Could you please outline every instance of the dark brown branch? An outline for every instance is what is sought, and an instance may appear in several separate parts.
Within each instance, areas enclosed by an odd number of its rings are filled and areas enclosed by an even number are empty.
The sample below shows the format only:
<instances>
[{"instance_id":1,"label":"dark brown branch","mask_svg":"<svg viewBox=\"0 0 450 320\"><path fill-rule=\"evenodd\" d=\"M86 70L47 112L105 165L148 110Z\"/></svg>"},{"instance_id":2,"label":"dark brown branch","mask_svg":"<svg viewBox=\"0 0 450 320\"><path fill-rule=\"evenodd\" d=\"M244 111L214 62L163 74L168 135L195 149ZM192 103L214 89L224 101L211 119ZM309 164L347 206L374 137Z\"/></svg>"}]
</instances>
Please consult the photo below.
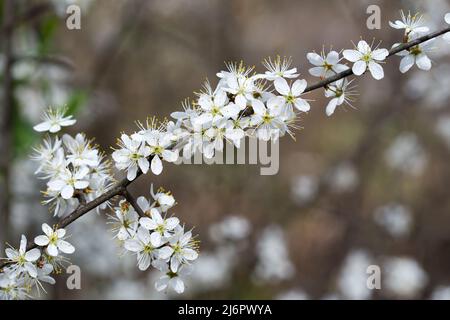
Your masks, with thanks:
<instances>
[{"instance_id":1,"label":"dark brown branch","mask_svg":"<svg viewBox=\"0 0 450 320\"><path fill-rule=\"evenodd\" d=\"M125 189L122 194L125 198L132 206L139 215L139 216L144 217L146 216L145 212L141 209L133 195L125 188Z\"/></svg>"}]
</instances>

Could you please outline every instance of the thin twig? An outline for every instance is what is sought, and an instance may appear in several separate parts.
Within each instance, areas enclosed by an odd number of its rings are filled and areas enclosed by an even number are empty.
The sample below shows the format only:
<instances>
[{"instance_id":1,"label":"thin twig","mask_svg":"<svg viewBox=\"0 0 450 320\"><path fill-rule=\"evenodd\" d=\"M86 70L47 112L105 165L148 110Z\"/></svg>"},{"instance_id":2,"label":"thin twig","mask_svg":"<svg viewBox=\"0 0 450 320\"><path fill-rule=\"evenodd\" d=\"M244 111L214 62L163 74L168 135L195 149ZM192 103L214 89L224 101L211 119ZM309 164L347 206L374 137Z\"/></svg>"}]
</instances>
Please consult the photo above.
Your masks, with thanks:
<instances>
[{"instance_id":1,"label":"thin twig","mask_svg":"<svg viewBox=\"0 0 450 320\"><path fill-rule=\"evenodd\" d=\"M123 190L123 195L125 198L132 206L139 215L139 216L144 217L146 216L145 212L141 209L133 195L125 188L124 192Z\"/></svg>"},{"instance_id":2,"label":"thin twig","mask_svg":"<svg viewBox=\"0 0 450 320\"><path fill-rule=\"evenodd\" d=\"M139 170L136 177L133 181L130 181L125 178L118 182L114 187L97 198L86 204L81 206L66 217L60 220L57 224L57 228L64 228L82 216L103 203L119 195L126 196L128 194L127 189L128 185L137 180L143 173ZM414 46L442 35L450 31L450 27L429 34L407 43L405 43L393 49L389 50L389 57L401 51L406 50ZM305 92L313 91L313 90L324 87L336 81L354 74L350 69L345 71L310 86L306 88ZM34 243L28 243L27 250L37 247ZM9 263L5 262L0 265L0 270ZM136 205L135 209L139 212L137 208L141 209Z\"/></svg>"}]
</instances>

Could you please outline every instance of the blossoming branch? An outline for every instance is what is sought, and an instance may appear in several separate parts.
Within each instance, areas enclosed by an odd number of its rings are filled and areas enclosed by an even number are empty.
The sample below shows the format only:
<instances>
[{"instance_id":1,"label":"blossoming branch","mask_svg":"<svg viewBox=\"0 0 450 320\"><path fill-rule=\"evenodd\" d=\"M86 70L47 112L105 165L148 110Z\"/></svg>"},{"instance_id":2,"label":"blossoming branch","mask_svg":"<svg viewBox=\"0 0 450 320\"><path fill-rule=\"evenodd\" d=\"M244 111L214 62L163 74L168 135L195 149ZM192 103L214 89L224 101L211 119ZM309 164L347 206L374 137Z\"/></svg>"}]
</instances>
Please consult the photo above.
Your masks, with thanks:
<instances>
[{"instance_id":1,"label":"blossoming branch","mask_svg":"<svg viewBox=\"0 0 450 320\"><path fill-rule=\"evenodd\" d=\"M18 249L11 247L6 249L6 256L0 266L0 299L26 299L45 290L44 283L55 284L52 274L57 273L69 263L66 255L75 253L75 247L67 241L66 227L88 212L112 211L108 218L115 238L124 252L135 256L138 268L143 271L152 267L162 272L154 287L160 291L172 290L181 294L185 289L183 278L189 275L193 261L198 258L199 241L178 219L168 212L177 204L172 194L161 188L155 192L151 186L149 198L142 196L136 199L128 190L128 186L140 176L149 172L158 175L163 172L164 162L176 162L181 152L188 157L199 151L208 159L224 149L224 143L231 143L238 148L242 139L248 135L265 141L276 140L287 134L293 136L299 116L309 111L311 100L305 94L322 87L329 101L324 110L329 117L344 104L352 106L356 95L354 79L348 80L351 75L358 77L369 72L377 81L384 78L383 64L387 58L397 54L401 58L399 69L403 74L416 65L419 69L428 70L433 66L427 54L433 47L433 40L442 35L450 44L450 27L431 33L419 15L402 14L401 20L389 23L393 28L404 30L401 42L393 45L390 50L370 44L361 39L352 49L306 54L312 66L308 72L321 80L309 87L305 79L301 79L297 68L291 68L291 60L279 57L266 59L263 64L267 70L263 73L255 73L253 67L247 67L242 63L228 63L226 71L217 72L218 82L214 87L207 81L193 100L187 100L182 104L183 110L171 113L173 120L160 122L155 118L149 119L132 134L122 133L112 157L115 167L127 176L117 183L111 171L111 163L95 144L82 133L71 136L57 134L65 127L74 125L76 120L63 109L51 109L43 116L43 122L33 128L39 132L48 132L41 146L35 149L33 158L39 164L35 174L46 182L43 204L48 205L54 216L61 217L54 227L44 223L42 227L43 233L30 242L22 235ZM450 25L450 13L443 19Z\"/></svg>"}]
</instances>

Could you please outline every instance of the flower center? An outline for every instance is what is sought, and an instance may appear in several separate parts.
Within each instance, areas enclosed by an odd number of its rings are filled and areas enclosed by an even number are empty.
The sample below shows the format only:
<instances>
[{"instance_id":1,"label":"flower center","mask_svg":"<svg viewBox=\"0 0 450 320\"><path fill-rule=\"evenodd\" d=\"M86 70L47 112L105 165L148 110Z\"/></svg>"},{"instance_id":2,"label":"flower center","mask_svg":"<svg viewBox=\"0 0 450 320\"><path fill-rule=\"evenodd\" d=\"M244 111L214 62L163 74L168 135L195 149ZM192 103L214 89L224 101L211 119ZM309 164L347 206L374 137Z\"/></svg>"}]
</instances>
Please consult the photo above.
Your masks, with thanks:
<instances>
[{"instance_id":1,"label":"flower center","mask_svg":"<svg viewBox=\"0 0 450 320\"><path fill-rule=\"evenodd\" d=\"M422 53L422 51L419 46L414 46L416 47L412 47L410 50L410 52L411 54L416 56Z\"/></svg>"}]
</instances>

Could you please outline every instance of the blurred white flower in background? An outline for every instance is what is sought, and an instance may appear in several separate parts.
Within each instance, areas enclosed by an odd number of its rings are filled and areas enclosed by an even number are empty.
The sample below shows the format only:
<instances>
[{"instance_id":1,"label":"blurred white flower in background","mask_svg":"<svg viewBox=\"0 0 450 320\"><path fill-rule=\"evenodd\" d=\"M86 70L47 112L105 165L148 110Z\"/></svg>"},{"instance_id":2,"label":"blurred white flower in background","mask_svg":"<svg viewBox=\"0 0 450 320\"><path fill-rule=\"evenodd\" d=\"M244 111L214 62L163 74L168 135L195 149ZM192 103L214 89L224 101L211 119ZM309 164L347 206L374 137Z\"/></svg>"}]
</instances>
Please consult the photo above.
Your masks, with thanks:
<instances>
[{"instance_id":1,"label":"blurred white flower in background","mask_svg":"<svg viewBox=\"0 0 450 320\"><path fill-rule=\"evenodd\" d=\"M345 299L355 299L362 300L369 299L373 292L367 286L367 281L368 275L366 272L368 266L373 264L370 255L364 250L357 249L350 252L346 258L342 267L337 283L340 292Z\"/></svg>"},{"instance_id":2,"label":"blurred white flower in background","mask_svg":"<svg viewBox=\"0 0 450 320\"><path fill-rule=\"evenodd\" d=\"M237 261L237 252L233 246L225 246L217 249L213 252L208 252L210 253L203 252L195 263L195 267L191 275L190 283L191 289L202 291L208 291L217 289L226 286L231 278L232 273Z\"/></svg>"},{"instance_id":3,"label":"blurred white flower in background","mask_svg":"<svg viewBox=\"0 0 450 320\"><path fill-rule=\"evenodd\" d=\"M374 213L374 219L376 223L384 228L388 233L394 237L400 237L404 236L410 232L411 228L413 222L412 215L408 208L400 204L395 203L391 203L377 208Z\"/></svg>"},{"instance_id":4,"label":"blurred white flower in background","mask_svg":"<svg viewBox=\"0 0 450 320\"><path fill-rule=\"evenodd\" d=\"M393 141L385 153L385 159L388 165L392 168L407 174L415 175L419 175L423 172L428 161L426 154L422 146L419 142L416 134L410 132L406 132L397 136Z\"/></svg>"},{"instance_id":5,"label":"blurred white flower in background","mask_svg":"<svg viewBox=\"0 0 450 320\"><path fill-rule=\"evenodd\" d=\"M295 289L293 289L283 292L276 296L276 299L279 300L308 300L309 298L306 292L299 288Z\"/></svg>"},{"instance_id":6,"label":"blurred white flower in background","mask_svg":"<svg viewBox=\"0 0 450 320\"><path fill-rule=\"evenodd\" d=\"M327 177L327 181L331 188L335 192L345 192L353 190L357 186L359 179L357 171L355 167L352 163L348 162L344 162L339 164L335 167L329 172Z\"/></svg>"},{"instance_id":7,"label":"blurred white flower in background","mask_svg":"<svg viewBox=\"0 0 450 320\"><path fill-rule=\"evenodd\" d=\"M443 139L450 149L450 115L446 115L439 118L436 123L435 128L436 133Z\"/></svg>"},{"instance_id":8,"label":"blurred white flower in background","mask_svg":"<svg viewBox=\"0 0 450 320\"><path fill-rule=\"evenodd\" d=\"M398 257L394 257L386 260L383 266L382 288L386 288L391 293L400 298L412 298L417 296L426 285L428 281L428 276L418 262L411 258Z\"/></svg>"},{"instance_id":9,"label":"blurred white flower in background","mask_svg":"<svg viewBox=\"0 0 450 320\"><path fill-rule=\"evenodd\" d=\"M319 182L317 177L312 175L301 175L293 178L291 185L291 197L296 204L302 205L314 199L317 193L319 186Z\"/></svg>"},{"instance_id":10,"label":"blurred white flower in background","mask_svg":"<svg viewBox=\"0 0 450 320\"><path fill-rule=\"evenodd\" d=\"M257 248L258 261L255 272L256 280L274 282L290 279L294 274L295 270L294 266L289 258L288 250L283 231L280 226L274 225L270 225L264 230L257 242Z\"/></svg>"},{"instance_id":11,"label":"blurred white flower in background","mask_svg":"<svg viewBox=\"0 0 450 320\"><path fill-rule=\"evenodd\" d=\"M223 221L212 225L209 229L209 234L212 240L218 243L229 240L234 241L242 240L248 236L251 230L251 226L249 222L246 218L239 216L231 215L226 217Z\"/></svg>"}]
</instances>

